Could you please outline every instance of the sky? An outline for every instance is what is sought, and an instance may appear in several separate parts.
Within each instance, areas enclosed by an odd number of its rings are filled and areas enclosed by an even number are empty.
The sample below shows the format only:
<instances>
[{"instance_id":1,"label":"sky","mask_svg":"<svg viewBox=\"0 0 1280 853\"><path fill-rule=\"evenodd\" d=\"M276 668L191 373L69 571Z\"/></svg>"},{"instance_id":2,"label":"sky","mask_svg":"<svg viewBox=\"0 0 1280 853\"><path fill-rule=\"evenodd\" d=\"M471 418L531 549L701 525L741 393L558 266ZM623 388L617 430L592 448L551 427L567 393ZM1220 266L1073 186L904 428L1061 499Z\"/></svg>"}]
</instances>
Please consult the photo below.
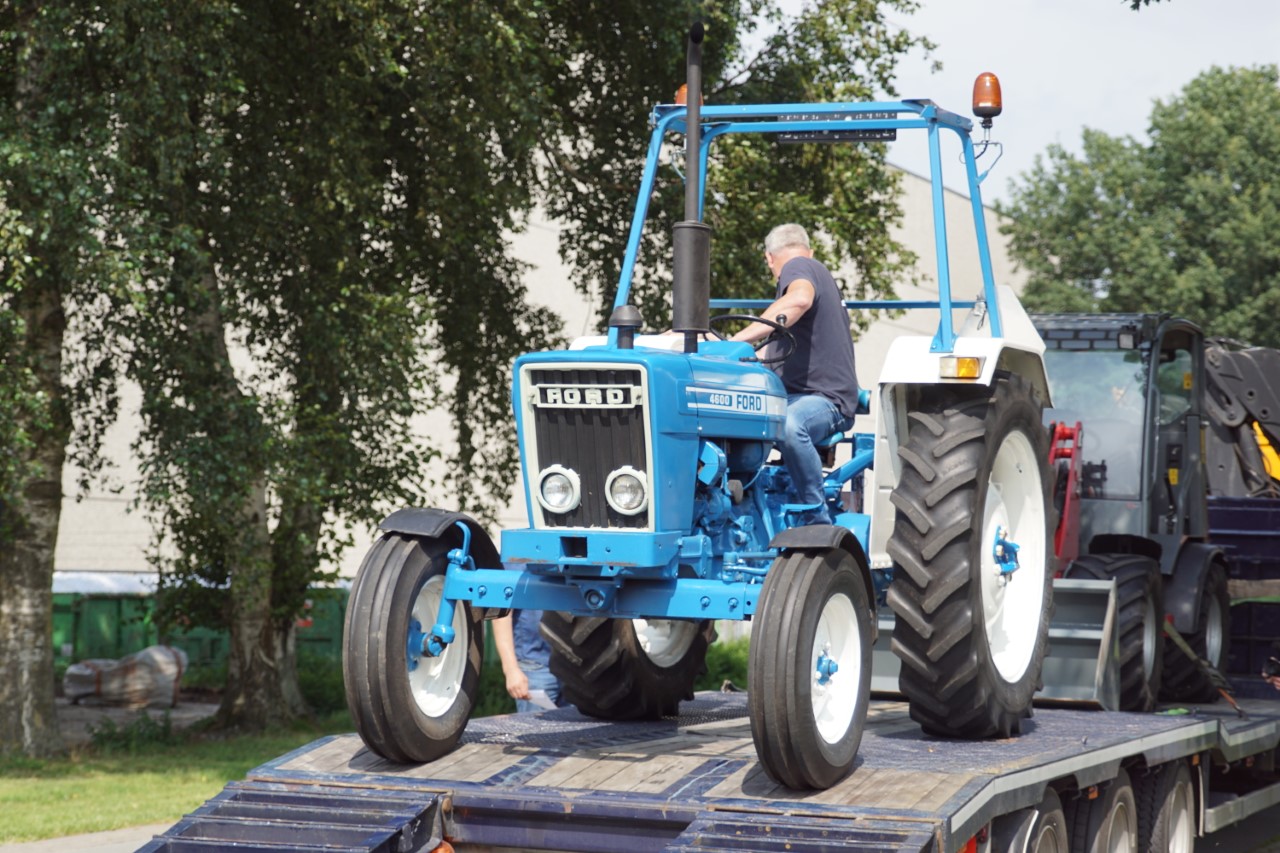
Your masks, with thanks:
<instances>
[{"instance_id":1,"label":"sky","mask_svg":"<svg viewBox=\"0 0 1280 853\"><path fill-rule=\"evenodd\" d=\"M1280 0L1163 0L1133 12L1125 0L924 0L915 15L890 14L890 20L913 33L927 36L938 46L931 56L943 63L942 71L930 74L930 61L917 53L906 56L899 66L898 89L903 98L927 97L950 110L969 117L973 80L982 71L996 72L1001 82L1005 112L996 120L990 139L1003 143L1003 157L982 186L983 201L1008 200L1008 182L1032 167L1035 157L1054 143L1079 153L1082 128L1093 128L1114 136L1128 135L1144 140L1153 102L1174 98L1189 81L1212 66L1252 67L1280 63ZM927 176L928 162L922 133L906 133L890 150L891 163ZM799 6L790 0L783 7Z\"/></svg>"}]
</instances>

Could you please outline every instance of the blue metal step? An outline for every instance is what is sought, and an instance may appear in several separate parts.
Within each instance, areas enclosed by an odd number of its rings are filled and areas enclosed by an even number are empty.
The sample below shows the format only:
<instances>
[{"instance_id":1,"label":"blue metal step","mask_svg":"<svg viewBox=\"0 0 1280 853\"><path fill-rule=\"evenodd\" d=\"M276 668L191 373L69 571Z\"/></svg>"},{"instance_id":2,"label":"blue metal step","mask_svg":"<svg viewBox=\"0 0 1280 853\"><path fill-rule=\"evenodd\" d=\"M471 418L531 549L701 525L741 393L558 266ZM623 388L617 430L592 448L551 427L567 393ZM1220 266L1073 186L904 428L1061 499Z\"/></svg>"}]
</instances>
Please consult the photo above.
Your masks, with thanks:
<instances>
[{"instance_id":1,"label":"blue metal step","mask_svg":"<svg viewBox=\"0 0 1280 853\"><path fill-rule=\"evenodd\" d=\"M830 819L799 815L719 813L701 815L679 836L662 849L664 853L771 853L782 850L792 853L827 853L832 850L849 851L881 851L889 853L932 853L937 850L932 824L888 820L863 821Z\"/></svg>"}]
</instances>

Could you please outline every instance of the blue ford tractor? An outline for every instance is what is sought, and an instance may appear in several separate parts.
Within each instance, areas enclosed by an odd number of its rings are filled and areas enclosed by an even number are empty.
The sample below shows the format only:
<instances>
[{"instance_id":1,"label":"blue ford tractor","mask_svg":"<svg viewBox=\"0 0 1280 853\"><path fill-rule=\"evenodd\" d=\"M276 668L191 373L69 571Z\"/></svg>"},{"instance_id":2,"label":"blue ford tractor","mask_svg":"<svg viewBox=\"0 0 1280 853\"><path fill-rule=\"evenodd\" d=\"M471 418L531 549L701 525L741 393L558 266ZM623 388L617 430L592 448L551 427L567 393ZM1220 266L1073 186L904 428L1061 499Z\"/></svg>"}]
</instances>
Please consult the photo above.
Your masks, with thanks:
<instances>
[{"instance_id":1,"label":"blue ford tractor","mask_svg":"<svg viewBox=\"0 0 1280 853\"><path fill-rule=\"evenodd\" d=\"M1041 342L1011 291L993 283L970 121L927 101L739 106L701 106L701 27L690 34L687 104L658 105L608 337L517 359L512 393L529 515L529 527L502 531L500 550L476 521L459 512L404 508L386 518L354 584L345 629L344 667L348 700L359 733L372 751L398 762L430 762L455 748L473 708L482 658L482 622L516 608L545 610L542 626L565 697L583 713L605 719L652 719L677 713L680 701L691 698L717 620L751 620L748 709L757 754L769 777L792 788L827 788L851 770L868 709L877 606L887 602L897 616L892 638L912 716L930 733L972 739L1017 733L1038 685L1051 607L1047 441L1040 414L1047 397ZM797 526L793 520L810 507L797 503L786 468L770 456L782 436L787 396L779 378L749 345L716 338L714 327L741 315L710 316L710 229L700 219L709 145L725 134L753 133L829 142L892 138L899 130L924 130L931 158L939 299L923 303L872 303L873 307L933 309L939 317L936 334L894 340L880 382L868 402L875 433L830 437L848 458L826 474L826 500L835 524ZM673 335L642 335L628 294L661 153L669 137L683 135L686 154L685 220L674 226ZM952 301L939 137L948 132L961 140L983 279L971 301ZM977 111L986 121L999 112L997 81L984 76ZM739 300L714 307L758 309L768 303Z\"/></svg>"}]
</instances>

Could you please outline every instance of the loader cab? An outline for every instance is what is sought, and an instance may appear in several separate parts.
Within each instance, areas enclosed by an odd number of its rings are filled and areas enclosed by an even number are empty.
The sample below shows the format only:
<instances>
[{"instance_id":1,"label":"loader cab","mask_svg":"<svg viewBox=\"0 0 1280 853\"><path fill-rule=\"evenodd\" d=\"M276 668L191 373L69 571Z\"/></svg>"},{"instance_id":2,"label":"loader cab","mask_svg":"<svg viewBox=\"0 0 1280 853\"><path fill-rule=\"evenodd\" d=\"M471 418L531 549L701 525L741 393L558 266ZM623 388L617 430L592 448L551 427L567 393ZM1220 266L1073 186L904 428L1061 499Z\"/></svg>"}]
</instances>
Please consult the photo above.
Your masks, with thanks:
<instances>
[{"instance_id":1,"label":"loader cab","mask_svg":"<svg viewBox=\"0 0 1280 853\"><path fill-rule=\"evenodd\" d=\"M1156 315L1128 315L1039 315L1032 318L1047 347L1044 357L1055 407L1045 410L1045 422L1082 423L1084 430L1079 461L1081 551L1087 551L1096 536L1130 536L1133 548L1159 558L1168 572L1183 537L1203 538L1206 534L1202 424L1203 345L1200 330L1189 322ZM1105 549L1117 550L1113 539Z\"/></svg>"}]
</instances>

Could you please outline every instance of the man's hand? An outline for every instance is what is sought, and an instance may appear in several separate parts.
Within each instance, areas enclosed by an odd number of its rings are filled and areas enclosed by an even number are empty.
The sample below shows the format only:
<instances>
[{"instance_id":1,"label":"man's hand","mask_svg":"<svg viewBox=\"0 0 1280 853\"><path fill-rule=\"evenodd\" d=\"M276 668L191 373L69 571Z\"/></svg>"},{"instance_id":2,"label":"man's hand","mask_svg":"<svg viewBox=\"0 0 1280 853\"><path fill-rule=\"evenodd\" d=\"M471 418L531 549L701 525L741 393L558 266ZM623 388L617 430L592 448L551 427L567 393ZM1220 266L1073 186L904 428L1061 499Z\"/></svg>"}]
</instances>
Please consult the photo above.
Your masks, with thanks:
<instances>
[{"instance_id":1,"label":"man's hand","mask_svg":"<svg viewBox=\"0 0 1280 853\"><path fill-rule=\"evenodd\" d=\"M528 700L530 696L528 678L518 665L511 668L509 672L504 670L507 692L514 700Z\"/></svg>"}]
</instances>

